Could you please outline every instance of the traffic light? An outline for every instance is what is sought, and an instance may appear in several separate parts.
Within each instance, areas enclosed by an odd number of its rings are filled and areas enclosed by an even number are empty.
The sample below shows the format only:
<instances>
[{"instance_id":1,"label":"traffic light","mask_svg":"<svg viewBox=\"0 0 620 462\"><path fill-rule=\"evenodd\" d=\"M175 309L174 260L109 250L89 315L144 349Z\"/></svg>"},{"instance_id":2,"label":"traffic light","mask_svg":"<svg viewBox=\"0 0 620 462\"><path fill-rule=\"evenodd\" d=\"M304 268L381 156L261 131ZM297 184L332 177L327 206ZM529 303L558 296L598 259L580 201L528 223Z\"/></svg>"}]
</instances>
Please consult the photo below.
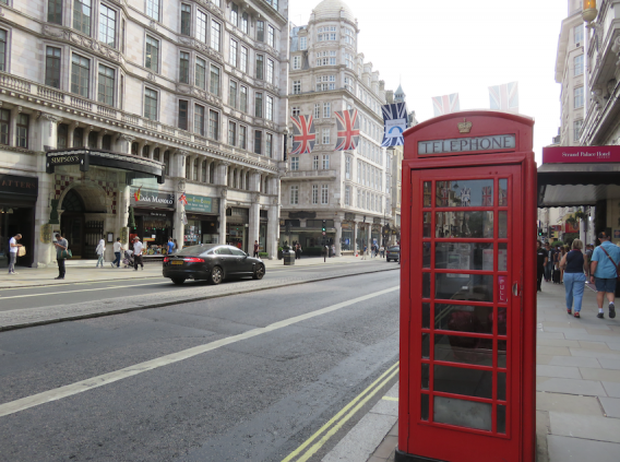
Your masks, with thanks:
<instances>
[{"instance_id":1,"label":"traffic light","mask_svg":"<svg viewBox=\"0 0 620 462\"><path fill-rule=\"evenodd\" d=\"M538 236L541 237L542 237L543 233L543 229L542 228L538 228Z\"/></svg>"},{"instance_id":2,"label":"traffic light","mask_svg":"<svg viewBox=\"0 0 620 462\"><path fill-rule=\"evenodd\" d=\"M322 234L325 235L326 233L326 220L322 220Z\"/></svg>"}]
</instances>

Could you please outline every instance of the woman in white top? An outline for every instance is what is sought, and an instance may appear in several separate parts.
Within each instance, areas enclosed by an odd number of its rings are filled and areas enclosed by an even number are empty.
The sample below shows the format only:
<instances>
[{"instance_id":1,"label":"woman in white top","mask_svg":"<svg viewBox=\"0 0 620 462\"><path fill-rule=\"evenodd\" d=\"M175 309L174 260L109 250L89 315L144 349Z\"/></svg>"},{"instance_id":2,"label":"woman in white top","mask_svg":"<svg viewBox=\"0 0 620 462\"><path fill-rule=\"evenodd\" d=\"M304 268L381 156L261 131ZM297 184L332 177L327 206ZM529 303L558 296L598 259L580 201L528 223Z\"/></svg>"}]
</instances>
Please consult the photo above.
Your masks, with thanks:
<instances>
[{"instance_id":1,"label":"woman in white top","mask_svg":"<svg viewBox=\"0 0 620 462\"><path fill-rule=\"evenodd\" d=\"M11 238L9 243L10 249L9 248L10 258L8 270L8 274L15 274L14 267L18 252L19 248L23 246L16 241L21 240L22 236L21 234L17 234L17 235Z\"/></svg>"},{"instance_id":2,"label":"woman in white top","mask_svg":"<svg viewBox=\"0 0 620 462\"><path fill-rule=\"evenodd\" d=\"M103 269L104 259L105 249L106 247L104 238L102 237L99 242L97 246L96 251L98 257L98 261L97 262L96 267L99 267L100 264Z\"/></svg>"}]
</instances>

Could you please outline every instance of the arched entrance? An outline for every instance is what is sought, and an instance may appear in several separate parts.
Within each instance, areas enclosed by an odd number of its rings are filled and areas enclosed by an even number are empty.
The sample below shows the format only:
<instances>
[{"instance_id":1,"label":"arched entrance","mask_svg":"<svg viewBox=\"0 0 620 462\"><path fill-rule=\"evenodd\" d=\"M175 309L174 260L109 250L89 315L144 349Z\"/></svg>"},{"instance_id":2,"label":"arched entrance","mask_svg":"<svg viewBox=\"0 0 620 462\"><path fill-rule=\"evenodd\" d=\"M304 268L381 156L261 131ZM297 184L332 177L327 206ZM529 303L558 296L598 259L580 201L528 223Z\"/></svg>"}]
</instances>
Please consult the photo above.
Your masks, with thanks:
<instances>
[{"instance_id":1,"label":"arched entrance","mask_svg":"<svg viewBox=\"0 0 620 462\"><path fill-rule=\"evenodd\" d=\"M91 259L97 258L95 249L104 232L104 221L101 215L106 213L105 202L105 197L97 187L82 185L66 192L60 207L62 211L61 220L61 234L67 239L74 258Z\"/></svg>"}]
</instances>

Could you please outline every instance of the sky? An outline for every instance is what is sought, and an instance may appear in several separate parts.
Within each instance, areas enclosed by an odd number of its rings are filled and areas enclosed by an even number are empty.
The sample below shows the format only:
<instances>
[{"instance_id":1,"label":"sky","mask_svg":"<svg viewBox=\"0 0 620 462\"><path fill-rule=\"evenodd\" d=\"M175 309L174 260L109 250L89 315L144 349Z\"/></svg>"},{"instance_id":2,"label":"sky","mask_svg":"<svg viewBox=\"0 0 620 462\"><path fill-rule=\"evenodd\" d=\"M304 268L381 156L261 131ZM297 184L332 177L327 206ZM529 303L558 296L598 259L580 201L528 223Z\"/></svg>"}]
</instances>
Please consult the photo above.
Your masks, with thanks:
<instances>
[{"instance_id":1,"label":"sky","mask_svg":"<svg viewBox=\"0 0 620 462\"><path fill-rule=\"evenodd\" d=\"M519 86L519 113L534 118L534 152L538 164L542 164L542 147L551 144L560 124L560 84L555 82L555 62L562 20L568 16L568 0L382 0L344 0L358 20L359 33L357 51L363 53L366 62L371 62L388 89L395 90L402 85L409 111L415 111L419 123L434 117L431 97L459 93L460 110L489 109L488 87L517 81ZM319 4L321 0L289 0L289 20L299 27L308 23L312 9Z\"/></svg>"}]
</instances>

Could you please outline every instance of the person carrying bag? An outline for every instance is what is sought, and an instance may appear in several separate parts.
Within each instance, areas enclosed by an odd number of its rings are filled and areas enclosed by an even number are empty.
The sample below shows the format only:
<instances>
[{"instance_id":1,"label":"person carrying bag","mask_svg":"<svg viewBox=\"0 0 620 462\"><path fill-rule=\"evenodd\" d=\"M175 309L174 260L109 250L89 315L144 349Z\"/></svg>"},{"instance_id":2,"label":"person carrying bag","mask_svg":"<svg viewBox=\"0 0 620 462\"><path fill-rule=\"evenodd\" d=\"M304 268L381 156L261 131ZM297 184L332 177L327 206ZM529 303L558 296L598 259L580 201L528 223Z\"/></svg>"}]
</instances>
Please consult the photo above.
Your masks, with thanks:
<instances>
[{"instance_id":1,"label":"person carrying bag","mask_svg":"<svg viewBox=\"0 0 620 462\"><path fill-rule=\"evenodd\" d=\"M72 257L72 253L68 248L68 241L64 238L57 232L55 235L56 240L53 242L57 250L57 258L59 273L58 277L54 278L61 280L65 278L66 273L65 260Z\"/></svg>"}]
</instances>

